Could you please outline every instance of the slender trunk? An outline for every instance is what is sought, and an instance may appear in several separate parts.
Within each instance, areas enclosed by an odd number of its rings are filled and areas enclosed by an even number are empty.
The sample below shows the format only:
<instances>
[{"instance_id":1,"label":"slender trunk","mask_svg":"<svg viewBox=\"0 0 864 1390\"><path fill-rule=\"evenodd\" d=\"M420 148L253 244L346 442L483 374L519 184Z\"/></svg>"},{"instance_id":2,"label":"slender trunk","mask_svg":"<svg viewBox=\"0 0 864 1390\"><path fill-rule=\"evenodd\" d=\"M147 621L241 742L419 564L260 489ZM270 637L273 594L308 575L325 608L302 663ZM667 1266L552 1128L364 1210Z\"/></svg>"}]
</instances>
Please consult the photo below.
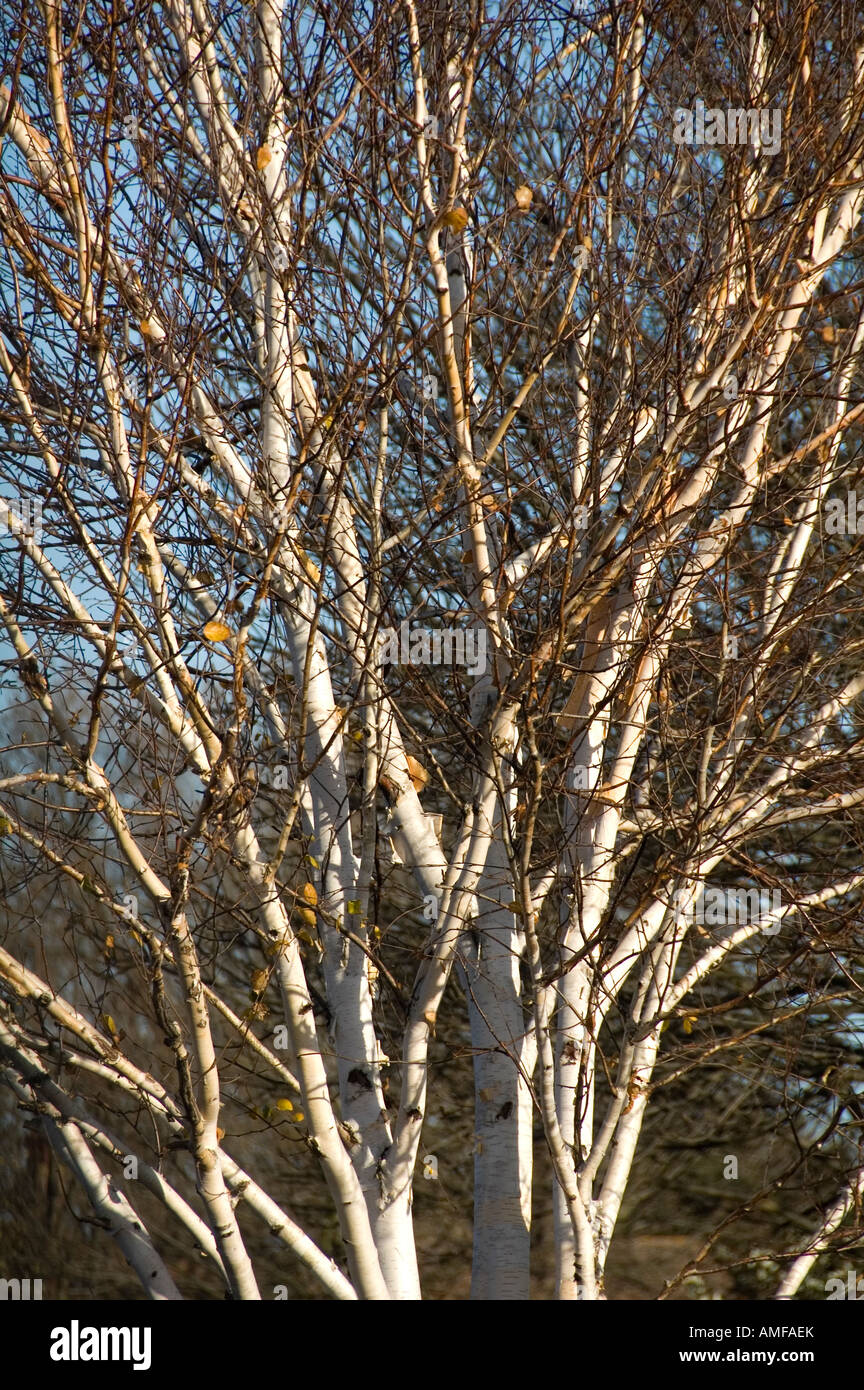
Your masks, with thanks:
<instances>
[{"instance_id":1,"label":"slender trunk","mask_svg":"<svg viewBox=\"0 0 864 1390\"><path fill-rule=\"evenodd\" d=\"M521 997L519 962L523 947L522 933L515 929L513 913L496 905L514 891L501 833L495 835L478 895L480 909L476 924L477 944L465 972L475 1079L475 1217L471 1298L482 1300L527 1300L530 1295L530 1253L532 1113L528 1088L517 1067L525 1026Z\"/></svg>"}]
</instances>

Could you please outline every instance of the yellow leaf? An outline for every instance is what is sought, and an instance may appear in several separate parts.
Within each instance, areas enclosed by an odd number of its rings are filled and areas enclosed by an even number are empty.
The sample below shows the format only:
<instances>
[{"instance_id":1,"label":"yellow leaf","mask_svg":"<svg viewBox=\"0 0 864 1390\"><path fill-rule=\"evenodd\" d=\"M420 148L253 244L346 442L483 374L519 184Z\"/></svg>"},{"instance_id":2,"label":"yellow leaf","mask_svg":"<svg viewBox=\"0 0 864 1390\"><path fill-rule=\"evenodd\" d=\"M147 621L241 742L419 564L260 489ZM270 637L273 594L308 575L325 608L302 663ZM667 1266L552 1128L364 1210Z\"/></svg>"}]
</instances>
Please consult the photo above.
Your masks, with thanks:
<instances>
[{"instance_id":1,"label":"yellow leaf","mask_svg":"<svg viewBox=\"0 0 864 1390\"><path fill-rule=\"evenodd\" d=\"M108 1014L102 1014L102 1022L109 1033L114 1037L117 1033L117 1029L112 1016Z\"/></svg>"},{"instance_id":2,"label":"yellow leaf","mask_svg":"<svg viewBox=\"0 0 864 1390\"><path fill-rule=\"evenodd\" d=\"M692 1014L688 1014L684 1017L682 1026L684 1033L688 1035L692 1034L694 1024L697 1020L697 1016Z\"/></svg>"},{"instance_id":3,"label":"yellow leaf","mask_svg":"<svg viewBox=\"0 0 864 1390\"><path fill-rule=\"evenodd\" d=\"M289 1099L285 1098L280 1098L276 1103L276 1108L281 1111L290 1112L294 1110L293 1102Z\"/></svg>"},{"instance_id":4,"label":"yellow leaf","mask_svg":"<svg viewBox=\"0 0 864 1390\"><path fill-rule=\"evenodd\" d=\"M317 868L320 867L316 858L310 854L305 856L305 862L307 862L314 867Z\"/></svg>"},{"instance_id":5,"label":"yellow leaf","mask_svg":"<svg viewBox=\"0 0 864 1390\"><path fill-rule=\"evenodd\" d=\"M320 583L321 576L320 571L315 563L310 558L302 548L298 546L298 553L302 565L308 578L316 585Z\"/></svg>"},{"instance_id":6,"label":"yellow leaf","mask_svg":"<svg viewBox=\"0 0 864 1390\"><path fill-rule=\"evenodd\" d=\"M310 927L315 927L317 919L314 911L306 907L296 907L296 914L301 921Z\"/></svg>"},{"instance_id":7,"label":"yellow leaf","mask_svg":"<svg viewBox=\"0 0 864 1390\"><path fill-rule=\"evenodd\" d=\"M306 881L301 890L301 895L306 902L311 906L316 906L318 902L318 896L317 891L312 883Z\"/></svg>"},{"instance_id":8,"label":"yellow leaf","mask_svg":"<svg viewBox=\"0 0 864 1390\"><path fill-rule=\"evenodd\" d=\"M221 1142L225 1135L225 1130L217 1126L216 1131L217 1142Z\"/></svg>"},{"instance_id":9,"label":"yellow leaf","mask_svg":"<svg viewBox=\"0 0 864 1390\"><path fill-rule=\"evenodd\" d=\"M418 793L424 789L428 782L429 778L428 772L419 761L409 754L407 754L406 759L409 775L415 790Z\"/></svg>"},{"instance_id":10,"label":"yellow leaf","mask_svg":"<svg viewBox=\"0 0 864 1390\"><path fill-rule=\"evenodd\" d=\"M360 900L349 900L347 903L347 912L352 915L360 915L362 912L362 904Z\"/></svg>"},{"instance_id":11,"label":"yellow leaf","mask_svg":"<svg viewBox=\"0 0 864 1390\"><path fill-rule=\"evenodd\" d=\"M461 207L457 207L444 214L443 220L446 226L452 230L457 232L461 232L467 227L469 219L467 211Z\"/></svg>"},{"instance_id":12,"label":"yellow leaf","mask_svg":"<svg viewBox=\"0 0 864 1390\"><path fill-rule=\"evenodd\" d=\"M300 1111L295 1111L291 1117L292 1122L299 1124L303 1122L305 1118L304 1112Z\"/></svg>"},{"instance_id":13,"label":"yellow leaf","mask_svg":"<svg viewBox=\"0 0 864 1390\"><path fill-rule=\"evenodd\" d=\"M531 188L527 185L520 185L515 191L514 198L517 206L520 210L525 211L529 208L533 199L533 193Z\"/></svg>"},{"instance_id":14,"label":"yellow leaf","mask_svg":"<svg viewBox=\"0 0 864 1390\"><path fill-rule=\"evenodd\" d=\"M272 160L272 152L268 144L264 143L257 151L256 158L256 166L259 171L263 171Z\"/></svg>"},{"instance_id":15,"label":"yellow leaf","mask_svg":"<svg viewBox=\"0 0 864 1390\"><path fill-rule=\"evenodd\" d=\"M208 640L214 642L227 641L231 636L231 631L223 622L216 620L211 620L203 627L203 635Z\"/></svg>"}]
</instances>

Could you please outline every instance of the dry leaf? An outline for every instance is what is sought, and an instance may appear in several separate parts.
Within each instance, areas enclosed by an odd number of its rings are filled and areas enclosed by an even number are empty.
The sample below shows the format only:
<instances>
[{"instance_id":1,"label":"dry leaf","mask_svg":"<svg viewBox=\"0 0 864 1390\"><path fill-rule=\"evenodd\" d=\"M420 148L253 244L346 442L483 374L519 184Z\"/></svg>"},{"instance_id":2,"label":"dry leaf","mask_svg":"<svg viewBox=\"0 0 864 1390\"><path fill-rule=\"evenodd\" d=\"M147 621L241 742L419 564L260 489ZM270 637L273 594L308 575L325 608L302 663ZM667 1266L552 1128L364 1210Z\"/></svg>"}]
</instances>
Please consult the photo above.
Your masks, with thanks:
<instances>
[{"instance_id":1,"label":"dry leaf","mask_svg":"<svg viewBox=\"0 0 864 1390\"><path fill-rule=\"evenodd\" d=\"M444 214L443 220L445 225L452 230L456 232L461 232L467 227L469 219L467 211L461 207L457 207Z\"/></svg>"},{"instance_id":2,"label":"dry leaf","mask_svg":"<svg viewBox=\"0 0 864 1390\"><path fill-rule=\"evenodd\" d=\"M301 895L307 904L313 907L317 905L318 901L318 896L317 891L312 883L306 881L301 890Z\"/></svg>"},{"instance_id":3,"label":"dry leaf","mask_svg":"<svg viewBox=\"0 0 864 1390\"><path fill-rule=\"evenodd\" d=\"M272 159L272 152L268 144L265 143L258 148L256 156L256 166L259 172L265 169Z\"/></svg>"},{"instance_id":4,"label":"dry leaf","mask_svg":"<svg viewBox=\"0 0 864 1390\"><path fill-rule=\"evenodd\" d=\"M307 576L314 585L319 585L321 577L320 571L316 565L302 548L298 546L297 548L300 561Z\"/></svg>"},{"instance_id":5,"label":"dry leaf","mask_svg":"<svg viewBox=\"0 0 864 1390\"><path fill-rule=\"evenodd\" d=\"M214 642L227 641L231 636L231 631L223 622L216 620L211 620L203 627L203 635L208 640Z\"/></svg>"},{"instance_id":6,"label":"dry leaf","mask_svg":"<svg viewBox=\"0 0 864 1390\"><path fill-rule=\"evenodd\" d=\"M514 196L515 202L517 206L520 210L525 211L529 208L533 199L533 193L531 188L527 185L522 185L516 188Z\"/></svg>"},{"instance_id":7,"label":"dry leaf","mask_svg":"<svg viewBox=\"0 0 864 1390\"><path fill-rule=\"evenodd\" d=\"M409 753L406 757L409 775L416 792L422 791L428 783L429 777L427 770L412 756Z\"/></svg>"}]
</instances>

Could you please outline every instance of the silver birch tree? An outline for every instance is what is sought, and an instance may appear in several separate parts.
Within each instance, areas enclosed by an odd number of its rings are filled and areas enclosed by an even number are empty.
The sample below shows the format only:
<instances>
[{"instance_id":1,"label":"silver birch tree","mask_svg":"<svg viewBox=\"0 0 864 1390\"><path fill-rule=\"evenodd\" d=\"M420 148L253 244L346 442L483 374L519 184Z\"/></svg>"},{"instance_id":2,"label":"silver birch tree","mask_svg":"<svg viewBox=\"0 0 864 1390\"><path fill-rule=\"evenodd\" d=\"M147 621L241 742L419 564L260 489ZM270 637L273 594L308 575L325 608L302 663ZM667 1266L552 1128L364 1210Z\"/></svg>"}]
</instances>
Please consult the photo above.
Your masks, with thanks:
<instances>
[{"instance_id":1,"label":"silver birch tree","mask_svg":"<svg viewBox=\"0 0 864 1390\"><path fill-rule=\"evenodd\" d=\"M267 1298L249 1241L256 1219L333 1299L420 1299L428 1251L415 1240L415 1186L448 1182L446 1121L434 1114L435 1060L456 1045L472 1064L473 1298L528 1300L538 1151L554 1216L554 1293L560 1300L605 1298L608 1260L655 1092L674 1087L746 1036L790 1046L800 1014L837 1032L848 1063L860 986L864 776L861 559L862 273L864 50L851 4L572 5L395 4L392 8L173 0L124 7L15 0L3 17L0 608L10 682L0 791L5 873L33 893L10 899L0 957L2 1078L116 1239L151 1298L182 1296L136 1204L137 1181L233 1299ZM797 1144L824 1147L834 1188L805 1241L776 1240L777 1299L794 1297L814 1262L860 1215L862 1157L856 1086L813 1112L793 1068L773 1081ZM337 1223L330 1243L282 1193L274 1130L291 1130ZM245 1073L280 1091L264 1109L242 1088ZM265 1127L241 1141L239 1116Z\"/></svg>"}]
</instances>

